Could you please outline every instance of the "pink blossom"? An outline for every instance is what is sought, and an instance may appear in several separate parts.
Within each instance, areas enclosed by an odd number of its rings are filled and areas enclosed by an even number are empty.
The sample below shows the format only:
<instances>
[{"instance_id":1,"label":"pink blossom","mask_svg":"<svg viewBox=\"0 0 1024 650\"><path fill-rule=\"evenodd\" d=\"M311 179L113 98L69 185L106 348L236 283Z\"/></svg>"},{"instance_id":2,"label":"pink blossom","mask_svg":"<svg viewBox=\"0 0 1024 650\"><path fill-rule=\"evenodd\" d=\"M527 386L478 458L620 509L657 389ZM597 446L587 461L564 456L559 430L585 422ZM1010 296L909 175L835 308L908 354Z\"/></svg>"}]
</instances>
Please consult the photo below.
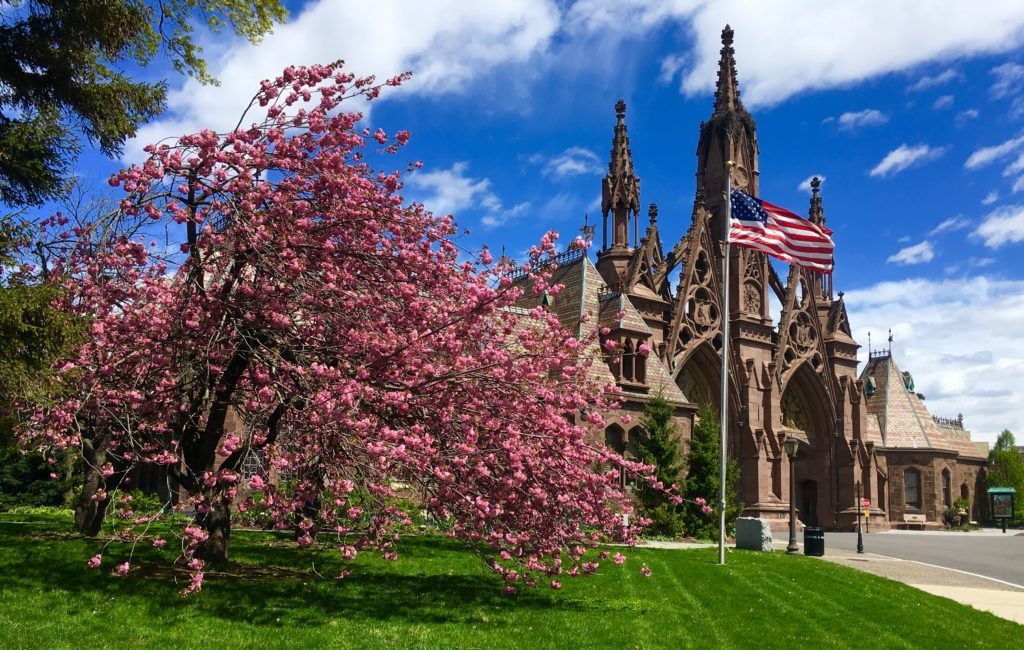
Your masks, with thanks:
<instances>
[{"instance_id":1,"label":"pink blossom","mask_svg":"<svg viewBox=\"0 0 1024 650\"><path fill-rule=\"evenodd\" d=\"M645 577L650 577L651 573L652 573L650 568L645 564L643 565L642 565L640 570L641 574Z\"/></svg>"},{"instance_id":2,"label":"pink blossom","mask_svg":"<svg viewBox=\"0 0 1024 650\"><path fill-rule=\"evenodd\" d=\"M616 565L620 565L625 562L626 558L622 553L617 552L613 557L613 561Z\"/></svg>"},{"instance_id":3,"label":"pink blossom","mask_svg":"<svg viewBox=\"0 0 1024 650\"><path fill-rule=\"evenodd\" d=\"M422 507L457 538L489 545L504 566L491 566L507 582L508 594L557 576L594 573L598 564L581 560L605 539L628 544L643 522L621 523L631 501L605 467L620 467L646 481L651 471L597 444L620 389L595 381L593 349L611 332L592 323L566 330L550 310L516 307L542 296L565 298L551 273L558 248L558 233L544 232L519 275L484 251L478 261L462 259L459 224L401 197L402 175L374 169L364 154L380 144L387 154L409 141L408 131L364 130L350 100L405 81L405 74L382 83L352 74L341 64L290 67L258 86L254 110L240 121L253 127L223 134L207 129L147 148L147 159L116 174L110 182L123 191L112 230L128 232L141 219L172 234L169 251L182 250L173 266L144 238L127 235L100 246L94 229L108 224L69 222L55 229L52 244L61 248L55 307L72 319L88 318L93 330L52 365L55 380L69 389L58 403L41 405L18 430L19 445L28 450L82 452L77 423L89 421L110 443L112 463L99 470L107 477L172 466L182 473L182 499L175 512L194 511L194 520L133 514L121 503L119 527L169 520L193 576L183 595L200 590L209 536L206 516L230 509L283 529L295 527L295 513L303 513L298 542L311 545L315 531L336 531L343 560L370 548L394 558L394 543L414 518L394 505L407 491L430 495ZM243 465L251 495L237 503ZM565 548L575 560L564 570L554 559ZM203 197L198 211L186 207L197 193ZM110 496L101 489L88 497L101 502Z\"/></svg>"},{"instance_id":4,"label":"pink blossom","mask_svg":"<svg viewBox=\"0 0 1024 650\"><path fill-rule=\"evenodd\" d=\"M556 580L552 580L550 584L551 588L555 590L557 590L561 588L561 583Z\"/></svg>"},{"instance_id":5,"label":"pink blossom","mask_svg":"<svg viewBox=\"0 0 1024 650\"><path fill-rule=\"evenodd\" d=\"M124 563L117 565L116 570L119 576L125 576L129 572L130 566L129 562L124 562Z\"/></svg>"},{"instance_id":6,"label":"pink blossom","mask_svg":"<svg viewBox=\"0 0 1024 650\"><path fill-rule=\"evenodd\" d=\"M87 564L89 568L98 568L102 561L102 554L96 554L89 560Z\"/></svg>"}]
</instances>

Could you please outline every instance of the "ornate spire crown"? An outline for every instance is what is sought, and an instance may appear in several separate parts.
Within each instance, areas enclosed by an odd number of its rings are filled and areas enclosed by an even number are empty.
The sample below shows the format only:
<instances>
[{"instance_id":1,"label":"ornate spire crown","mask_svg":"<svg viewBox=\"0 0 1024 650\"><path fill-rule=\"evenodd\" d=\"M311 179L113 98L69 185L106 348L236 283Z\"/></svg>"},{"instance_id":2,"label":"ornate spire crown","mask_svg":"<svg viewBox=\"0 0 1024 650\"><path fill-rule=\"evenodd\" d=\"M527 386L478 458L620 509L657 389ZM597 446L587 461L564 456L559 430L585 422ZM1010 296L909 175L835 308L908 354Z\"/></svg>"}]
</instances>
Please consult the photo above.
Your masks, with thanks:
<instances>
[{"instance_id":1,"label":"ornate spire crown","mask_svg":"<svg viewBox=\"0 0 1024 650\"><path fill-rule=\"evenodd\" d=\"M625 120L626 102L621 98L615 105L617 121L614 131L612 146L610 153L609 170L609 175L633 175L633 165L630 144Z\"/></svg>"},{"instance_id":2,"label":"ornate spire crown","mask_svg":"<svg viewBox=\"0 0 1024 650\"><path fill-rule=\"evenodd\" d=\"M734 30L727 24L721 33L722 45L720 53L720 62L715 96L714 113L720 113L745 110L741 102L738 86L733 44Z\"/></svg>"},{"instance_id":3,"label":"ornate spire crown","mask_svg":"<svg viewBox=\"0 0 1024 650\"><path fill-rule=\"evenodd\" d=\"M820 196L821 179L816 176L811 179L810 184L812 192L810 201L809 220L813 223L820 226L825 223L824 213L822 205L822 200Z\"/></svg>"}]
</instances>

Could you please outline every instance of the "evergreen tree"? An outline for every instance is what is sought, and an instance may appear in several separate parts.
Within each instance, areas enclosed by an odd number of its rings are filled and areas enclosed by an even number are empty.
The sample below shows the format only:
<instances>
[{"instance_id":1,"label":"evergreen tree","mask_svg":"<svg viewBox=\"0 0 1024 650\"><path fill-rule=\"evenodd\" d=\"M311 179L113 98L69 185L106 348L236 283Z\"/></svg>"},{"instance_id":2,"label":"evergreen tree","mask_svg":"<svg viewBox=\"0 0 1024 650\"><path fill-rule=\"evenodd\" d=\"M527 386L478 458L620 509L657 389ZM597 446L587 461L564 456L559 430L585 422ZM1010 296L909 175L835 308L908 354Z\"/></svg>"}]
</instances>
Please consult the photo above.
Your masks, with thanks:
<instances>
[{"instance_id":1,"label":"evergreen tree","mask_svg":"<svg viewBox=\"0 0 1024 650\"><path fill-rule=\"evenodd\" d=\"M659 395L652 398L645 409L645 415L642 425L643 433L636 445L638 460L645 464L654 466L653 474L663 486L669 487L678 481L684 467L680 451L680 440L671 421L675 408ZM639 514L651 520L651 524L645 529L646 533L655 535L678 536L682 522L678 506L668 501L663 491L646 483L640 483L636 493L639 504Z\"/></svg>"},{"instance_id":2,"label":"evergreen tree","mask_svg":"<svg viewBox=\"0 0 1024 650\"><path fill-rule=\"evenodd\" d=\"M166 82L159 80L135 81L121 70L147 66L162 53L176 70L206 83L214 82L202 57L202 50L193 37L194 25L205 25L213 32L229 25L235 33L255 42L286 16L279 0L38 0L31 2L0 0L0 195L0 201L9 205L35 205L63 195L72 165L80 149L79 134L107 156L117 156L125 140L135 135L137 128L163 111L166 102Z\"/></svg>"},{"instance_id":3,"label":"evergreen tree","mask_svg":"<svg viewBox=\"0 0 1024 650\"><path fill-rule=\"evenodd\" d=\"M1014 518L1018 520L1024 520L1024 459L1017 448L1014 436L1009 430L1004 430L999 436L989 455L989 470L987 476L987 487L1011 487L1016 488Z\"/></svg>"},{"instance_id":4,"label":"evergreen tree","mask_svg":"<svg viewBox=\"0 0 1024 650\"><path fill-rule=\"evenodd\" d=\"M682 507L683 529L688 536L700 539L715 539L718 535L719 500L720 428L717 414L712 406L704 405L699 411L690 446L686 459L687 475L682 486L682 490L685 501ZM739 476L739 467L734 459L727 461L726 514L727 533L732 534L735 529L735 521L744 507L738 500L735 487ZM694 502L702 497L714 510L713 514L703 514L701 506Z\"/></svg>"}]
</instances>

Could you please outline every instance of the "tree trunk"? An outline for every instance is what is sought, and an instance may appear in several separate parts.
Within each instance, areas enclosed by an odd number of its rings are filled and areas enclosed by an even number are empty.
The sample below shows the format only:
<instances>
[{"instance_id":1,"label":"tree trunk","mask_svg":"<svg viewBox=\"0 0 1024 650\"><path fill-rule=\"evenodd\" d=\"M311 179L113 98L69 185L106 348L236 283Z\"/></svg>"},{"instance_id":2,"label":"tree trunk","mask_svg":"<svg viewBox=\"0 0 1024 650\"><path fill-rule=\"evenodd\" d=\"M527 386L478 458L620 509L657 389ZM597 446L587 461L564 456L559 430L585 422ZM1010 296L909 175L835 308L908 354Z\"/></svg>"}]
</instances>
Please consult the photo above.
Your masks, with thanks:
<instances>
[{"instance_id":1,"label":"tree trunk","mask_svg":"<svg viewBox=\"0 0 1024 650\"><path fill-rule=\"evenodd\" d=\"M109 495L100 500L92 498L101 490L105 490L107 486L104 478L100 472L100 467L106 462L106 446L103 438L92 440L84 440L82 449L85 462L83 486L75 508L75 517L74 530L86 536L96 536L101 530L110 500Z\"/></svg>"},{"instance_id":2,"label":"tree trunk","mask_svg":"<svg viewBox=\"0 0 1024 650\"><path fill-rule=\"evenodd\" d=\"M85 478L82 491L75 509L75 517L74 530L86 536L96 536L100 531L105 518L106 511L110 501L109 496L99 499L91 498L104 487L104 481L98 470L88 466L85 472Z\"/></svg>"},{"instance_id":3,"label":"tree trunk","mask_svg":"<svg viewBox=\"0 0 1024 650\"><path fill-rule=\"evenodd\" d=\"M223 498L217 498L212 510L197 519L197 524L208 534L208 538L200 544L196 552L196 556L204 561L208 566L215 567L224 565L228 559L230 532L230 501Z\"/></svg>"}]
</instances>

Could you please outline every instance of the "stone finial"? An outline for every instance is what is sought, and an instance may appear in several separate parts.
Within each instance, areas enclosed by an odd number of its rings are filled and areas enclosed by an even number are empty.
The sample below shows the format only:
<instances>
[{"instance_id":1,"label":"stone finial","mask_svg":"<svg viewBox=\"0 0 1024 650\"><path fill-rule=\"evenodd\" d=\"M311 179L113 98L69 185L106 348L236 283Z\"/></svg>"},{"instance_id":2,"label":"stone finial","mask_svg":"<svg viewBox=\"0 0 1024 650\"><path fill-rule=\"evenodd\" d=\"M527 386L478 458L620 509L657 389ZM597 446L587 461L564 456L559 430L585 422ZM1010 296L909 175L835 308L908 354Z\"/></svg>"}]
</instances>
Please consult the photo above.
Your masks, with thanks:
<instances>
[{"instance_id":1,"label":"stone finial","mask_svg":"<svg viewBox=\"0 0 1024 650\"><path fill-rule=\"evenodd\" d=\"M615 105L615 109L618 121L623 121L625 116L626 108L626 104L623 99L619 99Z\"/></svg>"},{"instance_id":2,"label":"stone finial","mask_svg":"<svg viewBox=\"0 0 1024 650\"><path fill-rule=\"evenodd\" d=\"M656 204L652 203L649 206L648 214L649 220L652 225L657 223L658 212L658 208Z\"/></svg>"},{"instance_id":3,"label":"stone finial","mask_svg":"<svg viewBox=\"0 0 1024 650\"><path fill-rule=\"evenodd\" d=\"M811 193L809 216L809 220L813 223L820 226L824 225L825 221L820 193L820 189L822 182L818 176L814 176L810 181Z\"/></svg>"},{"instance_id":4,"label":"stone finial","mask_svg":"<svg viewBox=\"0 0 1024 650\"><path fill-rule=\"evenodd\" d=\"M733 43L734 31L728 23L721 32L721 38L723 46L730 47Z\"/></svg>"}]
</instances>

